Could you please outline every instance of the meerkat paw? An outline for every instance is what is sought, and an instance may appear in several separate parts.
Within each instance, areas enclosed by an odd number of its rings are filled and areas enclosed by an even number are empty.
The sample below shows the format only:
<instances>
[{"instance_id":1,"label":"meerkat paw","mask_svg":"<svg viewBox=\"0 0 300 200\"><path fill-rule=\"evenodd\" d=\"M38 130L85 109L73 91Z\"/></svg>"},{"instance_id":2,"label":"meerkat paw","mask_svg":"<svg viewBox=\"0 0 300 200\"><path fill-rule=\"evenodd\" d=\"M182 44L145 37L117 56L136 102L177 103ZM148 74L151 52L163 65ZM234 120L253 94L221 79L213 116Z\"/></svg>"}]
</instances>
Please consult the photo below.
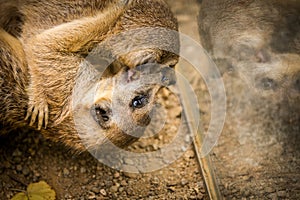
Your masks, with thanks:
<instances>
[{"instance_id":1,"label":"meerkat paw","mask_svg":"<svg viewBox=\"0 0 300 200\"><path fill-rule=\"evenodd\" d=\"M30 117L30 121L29 125L32 126L33 126L37 119L38 125L38 130L40 130L44 123L45 128L47 127L48 123L48 105L46 101L44 99L46 98L37 97L33 99L39 99L38 101L34 100L30 100L28 105L27 114L25 118L25 120L28 120Z\"/></svg>"}]
</instances>

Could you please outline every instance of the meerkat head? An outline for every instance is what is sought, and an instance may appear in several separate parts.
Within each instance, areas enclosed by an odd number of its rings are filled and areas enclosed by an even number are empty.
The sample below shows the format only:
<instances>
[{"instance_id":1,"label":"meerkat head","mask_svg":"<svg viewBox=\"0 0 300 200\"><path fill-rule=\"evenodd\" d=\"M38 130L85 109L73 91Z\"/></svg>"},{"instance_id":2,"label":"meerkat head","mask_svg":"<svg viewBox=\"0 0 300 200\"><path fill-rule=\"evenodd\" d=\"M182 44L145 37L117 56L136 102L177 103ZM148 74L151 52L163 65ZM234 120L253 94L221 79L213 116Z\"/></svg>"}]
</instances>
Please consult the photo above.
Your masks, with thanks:
<instances>
[{"instance_id":1,"label":"meerkat head","mask_svg":"<svg viewBox=\"0 0 300 200\"><path fill-rule=\"evenodd\" d=\"M175 74L173 68L177 63L179 58L179 38L177 21L168 7L162 0L150 0L144 1L136 0L132 0L125 9L124 12L114 26L110 31L105 39L98 44L88 58L89 62L94 66L100 65L97 69L103 78L96 84L97 88L91 86L93 93L92 101L83 101L82 112L74 117L79 130L79 134L88 150L96 149L104 144L111 142L120 147L128 145L139 138L151 121L151 117L156 104L155 101L158 90L163 86L167 86L175 83ZM78 92L87 97L89 92L84 93L80 85ZM102 58L107 61L106 65L102 63ZM85 69L83 74L89 74Z\"/></svg>"},{"instance_id":2,"label":"meerkat head","mask_svg":"<svg viewBox=\"0 0 300 200\"><path fill-rule=\"evenodd\" d=\"M123 68L114 76L102 79L97 84L97 88L89 90L93 93L88 100L82 100L83 106L79 105L77 112L74 117L76 123L80 130L78 132L85 145L88 149L93 149L97 148L105 143L110 142L120 147L126 146L137 140L144 132L146 128L151 122L152 112L156 105L156 94L161 87L168 86L175 83L176 79L174 70L168 66L150 63L138 66L135 69ZM89 92L84 92L87 97Z\"/></svg>"}]
</instances>

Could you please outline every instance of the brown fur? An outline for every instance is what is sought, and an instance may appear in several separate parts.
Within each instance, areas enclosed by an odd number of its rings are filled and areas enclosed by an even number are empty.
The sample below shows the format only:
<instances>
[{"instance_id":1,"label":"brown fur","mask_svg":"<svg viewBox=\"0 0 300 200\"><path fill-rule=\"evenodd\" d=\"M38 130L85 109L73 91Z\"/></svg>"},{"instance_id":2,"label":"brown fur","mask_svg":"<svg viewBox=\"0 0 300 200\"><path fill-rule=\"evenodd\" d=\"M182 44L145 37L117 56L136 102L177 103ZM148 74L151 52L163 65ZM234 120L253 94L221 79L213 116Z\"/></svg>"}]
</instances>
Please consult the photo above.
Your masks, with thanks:
<instances>
[{"instance_id":1,"label":"brown fur","mask_svg":"<svg viewBox=\"0 0 300 200\"><path fill-rule=\"evenodd\" d=\"M177 23L167 5L161 0L118 0L98 0L94 1L74 0L60 1L56 0L48 1L44 0L40 1L30 0L14 1L4 1L2 9L15 11L8 13L0 14L0 24L4 29L1 33L0 43L5 43L1 48L1 77L12 76L7 79L7 83L2 80L6 88L1 88L0 94L4 94L8 96L2 99L1 118L4 127L14 126L19 127L25 125L24 117L27 109L27 118L31 119L31 126L35 123L37 115L38 128L40 129L43 123L47 128L40 131L47 137L55 141L62 142L76 149L83 149L81 142L74 123L72 108L72 97L75 81L83 77L90 78L96 73L92 69L84 70L79 68L80 64L92 49L105 41L108 41L109 50L115 60L110 66L110 73L103 79L99 79L102 85L109 84L108 92L93 103L106 104L102 97L112 100L112 92L114 83L127 84L123 76L129 76L129 71L140 65L147 63L158 63L172 66L177 63L178 58L175 54L154 48L138 49L127 52L123 50L128 48L128 43L135 45L135 41L121 40L116 43L108 39L114 36L136 28L155 27L161 27L177 31ZM126 145L136 139L123 133L127 125L123 125L122 131L114 121L109 124L109 129L102 129L105 135L115 143L121 146ZM142 121L148 115L154 103L154 95L159 87L153 83L149 89L151 93L149 105L144 108L129 112L135 122ZM156 44L166 43L165 45L178 51L178 39L176 35L165 34L166 38L149 37L146 32L140 31L141 36ZM131 90L113 91L124 96L133 98L137 89L149 87L137 84ZM88 135L88 139L92 144L87 144L93 147L101 143L98 139ZM11 48L17 44L21 48L15 49ZM157 73L163 76L162 72L158 69ZM129 68L130 70L119 70L119 68L125 69ZM125 106L128 110L128 101ZM127 131L133 130L131 126ZM14 100L10 95L15 95ZM142 74L139 78L145 78ZM98 91L99 95L104 91ZM21 73L16 73L17 69Z\"/></svg>"},{"instance_id":2,"label":"brown fur","mask_svg":"<svg viewBox=\"0 0 300 200\"><path fill-rule=\"evenodd\" d=\"M264 93L268 93L281 90L293 94L300 94L300 7L299 0L266 0L262 1L256 0L203 0L199 17L199 30L203 46L212 54L215 61L220 68L233 68L240 72L250 84Z\"/></svg>"},{"instance_id":3,"label":"brown fur","mask_svg":"<svg viewBox=\"0 0 300 200\"><path fill-rule=\"evenodd\" d=\"M26 63L25 56L21 43L15 38L2 29L0 27L0 53L1 57L0 62L0 91L1 89L0 107L1 113L0 111L1 127L3 132L7 132L11 130L16 128L21 127L27 124L24 120L25 110L27 108L28 96L25 91L25 88L28 83L28 70L25 64Z\"/></svg>"}]
</instances>

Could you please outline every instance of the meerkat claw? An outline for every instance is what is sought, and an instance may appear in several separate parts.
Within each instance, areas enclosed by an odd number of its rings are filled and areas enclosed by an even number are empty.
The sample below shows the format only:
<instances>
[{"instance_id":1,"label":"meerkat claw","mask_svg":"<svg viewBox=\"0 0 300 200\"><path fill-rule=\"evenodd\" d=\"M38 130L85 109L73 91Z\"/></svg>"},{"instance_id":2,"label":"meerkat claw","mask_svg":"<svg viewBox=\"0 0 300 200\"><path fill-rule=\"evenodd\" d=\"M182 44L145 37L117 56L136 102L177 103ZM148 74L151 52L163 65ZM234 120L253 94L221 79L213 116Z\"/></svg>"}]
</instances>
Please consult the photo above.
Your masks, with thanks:
<instances>
[{"instance_id":1,"label":"meerkat claw","mask_svg":"<svg viewBox=\"0 0 300 200\"><path fill-rule=\"evenodd\" d=\"M41 130L43 124L44 114L43 110L41 110L39 111L38 122L38 130Z\"/></svg>"},{"instance_id":2,"label":"meerkat claw","mask_svg":"<svg viewBox=\"0 0 300 200\"><path fill-rule=\"evenodd\" d=\"M46 105L45 108L45 114L44 123L45 127L44 128L46 129L48 124L49 114L48 115L49 110L48 109L48 105Z\"/></svg>"},{"instance_id":3,"label":"meerkat claw","mask_svg":"<svg viewBox=\"0 0 300 200\"><path fill-rule=\"evenodd\" d=\"M31 115L32 113L33 107L34 109L33 105L29 105L27 111L27 113L25 119L27 121Z\"/></svg>"},{"instance_id":4,"label":"meerkat claw","mask_svg":"<svg viewBox=\"0 0 300 200\"><path fill-rule=\"evenodd\" d=\"M38 108L35 106L34 105L33 111L31 113L31 119L29 125L32 126L33 126L34 122L35 123L38 112Z\"/></svg>"},{"instance_id":5,"label":"meerkat claw","mask_svg":"<svg viewBox=\"0 0 300 200\"><path fill-rule=\"evenodd\" d=\"M48 123L48 106L47 104L42 106L40 105L31 105L28 107L27 114L25 118L25 120L28 120L30 118L30 122L29 125L32 126L33 126L37 119L38 121L38 125L37 129L40 131L44 123L46 130ZM30 117L31 116L31 119Z\"/></svg>"}]
</instances>

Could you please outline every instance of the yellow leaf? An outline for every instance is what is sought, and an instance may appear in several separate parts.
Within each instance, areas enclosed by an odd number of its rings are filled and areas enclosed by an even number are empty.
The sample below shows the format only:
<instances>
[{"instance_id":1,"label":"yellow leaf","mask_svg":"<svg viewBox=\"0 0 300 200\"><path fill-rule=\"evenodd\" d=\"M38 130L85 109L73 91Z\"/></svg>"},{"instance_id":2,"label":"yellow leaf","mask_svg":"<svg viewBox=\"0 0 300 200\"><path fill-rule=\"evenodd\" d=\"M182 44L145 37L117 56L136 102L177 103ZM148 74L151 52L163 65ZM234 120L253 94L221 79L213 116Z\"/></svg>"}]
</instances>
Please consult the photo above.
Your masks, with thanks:
<instances>
[{"instance_id":1,"label":"yellow leaf","mask_svg":"<svg viewBox=\"0 0 300 200\"><path fill-rule=\"evenodd\" d=\"M11 200L28 200L28 199L27 195L23 192L19 192L21 193L17 193Z\"/></svg>"},{"instance_id":2,"label":"yellow leaf","mask_svg":"<svg viewBox=\"0 0 300 200\"><path fill-rule=\"evenodd\" d=\"M56 195L54 190L52 190L50 186L45 182L43 181L41 181L37 183L33 183L29 185L27 189L28 197L29 200L55 200L55 195Z\"/></svg>"}]
</instances>

